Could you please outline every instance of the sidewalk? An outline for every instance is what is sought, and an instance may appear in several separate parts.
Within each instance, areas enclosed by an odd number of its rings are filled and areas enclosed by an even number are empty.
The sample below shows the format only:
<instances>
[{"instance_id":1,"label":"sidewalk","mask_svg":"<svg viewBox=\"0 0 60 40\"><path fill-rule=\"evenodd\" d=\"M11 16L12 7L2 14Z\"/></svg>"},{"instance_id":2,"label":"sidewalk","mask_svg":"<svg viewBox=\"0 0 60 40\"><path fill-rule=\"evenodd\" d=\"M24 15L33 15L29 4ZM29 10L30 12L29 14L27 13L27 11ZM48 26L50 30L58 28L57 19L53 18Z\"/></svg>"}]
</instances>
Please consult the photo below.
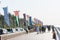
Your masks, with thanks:
<instances>
[{"instance_id":1,"label":"sidewalk","mask_svg":"<svg viewBox=\"0 0 60 40\"><path fill-rule=\"evenodd\" d=\"M37 34L36 32L25 34L18 36L14 38L8 39L6 40L55 40L53 39L52 38L52 32L51 31L49 32L47 31L44 33Z\"/></svg>"}]
</instances>

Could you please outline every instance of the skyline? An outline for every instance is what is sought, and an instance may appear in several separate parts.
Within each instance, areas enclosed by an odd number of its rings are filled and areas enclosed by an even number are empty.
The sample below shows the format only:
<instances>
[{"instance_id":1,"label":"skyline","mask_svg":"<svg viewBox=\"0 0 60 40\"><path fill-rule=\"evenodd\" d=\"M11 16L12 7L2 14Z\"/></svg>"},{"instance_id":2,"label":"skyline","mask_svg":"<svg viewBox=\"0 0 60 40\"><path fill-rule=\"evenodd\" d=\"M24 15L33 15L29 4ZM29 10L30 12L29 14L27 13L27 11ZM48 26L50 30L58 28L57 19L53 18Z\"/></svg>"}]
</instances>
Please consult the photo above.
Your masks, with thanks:
<instances>
[{"instance_id":1,"label":"skyline","mask_svg":"<svg viewBox=\"0 0 60 40\"><path fill-rule=\"evenodd\" d=\"M60 25L60 18L59 20L60 14L60 0L0 0L1 1L0 6L0 11L3 15L3 9L1 8L6 7L8 7L8 11L12 13L10 14L14 14L13 11L17 10L21 11L19 13L20 16L18 17L23 18L23 13L27 13L25 14L32 16L34 18L36 18L42 21L43 21L44 24L51 25Z\"/></svg>"}]
</instances>

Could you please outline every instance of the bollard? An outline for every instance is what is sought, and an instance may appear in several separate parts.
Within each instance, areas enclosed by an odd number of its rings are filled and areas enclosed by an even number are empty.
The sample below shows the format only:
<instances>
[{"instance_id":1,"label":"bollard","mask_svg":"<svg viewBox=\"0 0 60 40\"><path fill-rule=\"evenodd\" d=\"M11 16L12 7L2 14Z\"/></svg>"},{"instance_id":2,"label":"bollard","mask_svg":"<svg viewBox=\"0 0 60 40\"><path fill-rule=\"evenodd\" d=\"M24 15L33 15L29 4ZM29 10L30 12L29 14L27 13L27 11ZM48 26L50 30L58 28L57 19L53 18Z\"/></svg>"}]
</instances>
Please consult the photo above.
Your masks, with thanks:
<instances>
[{"instance_id":1,"label":"bollard","mask_svg":"<svg viewBox=\"0 0 60 40\"><path fill-rule=\"evenodd\" d=\"M0 35L2 35L3 34L3 30L1 28L0 30Z\"/></svg>"},{"instance_id":2,"label":"bollard","mask_svg":"<svg viewBox=\"0 0 60 40\"><path fill-rule=\"evenodd\" d=\"M57 33L53 32L53 39L56 39L56 34Z\"/></svg>"}]
</instances>

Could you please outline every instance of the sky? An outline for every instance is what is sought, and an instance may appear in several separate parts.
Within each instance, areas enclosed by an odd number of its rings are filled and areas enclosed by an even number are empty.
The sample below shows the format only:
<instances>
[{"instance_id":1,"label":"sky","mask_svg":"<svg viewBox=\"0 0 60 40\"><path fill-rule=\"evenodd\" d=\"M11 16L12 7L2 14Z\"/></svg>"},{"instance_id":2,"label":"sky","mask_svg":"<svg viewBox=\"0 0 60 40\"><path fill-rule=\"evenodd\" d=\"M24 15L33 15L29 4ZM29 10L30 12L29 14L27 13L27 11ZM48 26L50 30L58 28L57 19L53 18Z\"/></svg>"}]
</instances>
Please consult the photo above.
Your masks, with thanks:
<instances>
[{"instance_id":1,"label":"sky","mask_svg":"<svg viewBox=\"0 0 60 40\"><path fill-rule=\"evenodd\" d=\"M44 22L43 23L45 26L46 24L49 25L60 25L60 0L0 0L0 14L3 14L4 15L3 11L3 7L8 7L8 12L11 12L9 13L14 14L13 10L14 11L17 10L21 11L19 13L19 17L22 18L23 18L23 13L26 13L26 15L30 15L32 18L36 18Z\"/></svg>"}]
</instances>

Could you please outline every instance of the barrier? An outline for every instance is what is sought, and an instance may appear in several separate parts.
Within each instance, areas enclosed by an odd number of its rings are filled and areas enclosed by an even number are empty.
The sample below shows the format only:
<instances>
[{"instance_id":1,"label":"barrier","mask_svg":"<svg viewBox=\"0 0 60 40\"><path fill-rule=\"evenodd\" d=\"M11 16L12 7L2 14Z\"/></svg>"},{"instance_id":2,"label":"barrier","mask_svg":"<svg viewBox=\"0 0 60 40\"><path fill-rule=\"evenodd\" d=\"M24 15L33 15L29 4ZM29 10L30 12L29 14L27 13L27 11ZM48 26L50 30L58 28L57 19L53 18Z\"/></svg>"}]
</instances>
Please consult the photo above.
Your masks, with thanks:
<instances>
[{"instance_id":1,"label":"barrier","mask_svg":"<svg viewBox=\"0 0 60 40\"><path fill-rule=\"evenodd\" d=\"M22 31L18 32L12 33L0 35L0 40L6 40L17 36L27 33L25 31Z\"/></svg>"},{"instance_id":2,"label":"barrier","mask_svg":"<svg viewBox=\"0 0 60 40\"><path fill-rule=\"evenodd\" d=\"M0 35L0 40L7 40L11 38L13 38L22 35L22 34L26 34L26 31L24 29L22 30L22 29L18 29L18 31L16 31L16 29L12 29L10 30L8 29L8 32L4 32L6 34ZM29 30L29 33L34 32L34 29ZM11 30L14 32L11 32ZM6 31L7 31L7 30ZM21 31L20 31L21 30ZM11 33L10 33L11 32Z\"/></svg>"},{"instance_id":3,"label":"barrier","mask_svg":"<svg viewBox=\"0 0 60 40\"><path fill-rule=\"evenodd\" d=\"M56 27L55 27L56 39L56 40L60 40L60 32L58 28Z\"/></svg>"}]
</instances>

